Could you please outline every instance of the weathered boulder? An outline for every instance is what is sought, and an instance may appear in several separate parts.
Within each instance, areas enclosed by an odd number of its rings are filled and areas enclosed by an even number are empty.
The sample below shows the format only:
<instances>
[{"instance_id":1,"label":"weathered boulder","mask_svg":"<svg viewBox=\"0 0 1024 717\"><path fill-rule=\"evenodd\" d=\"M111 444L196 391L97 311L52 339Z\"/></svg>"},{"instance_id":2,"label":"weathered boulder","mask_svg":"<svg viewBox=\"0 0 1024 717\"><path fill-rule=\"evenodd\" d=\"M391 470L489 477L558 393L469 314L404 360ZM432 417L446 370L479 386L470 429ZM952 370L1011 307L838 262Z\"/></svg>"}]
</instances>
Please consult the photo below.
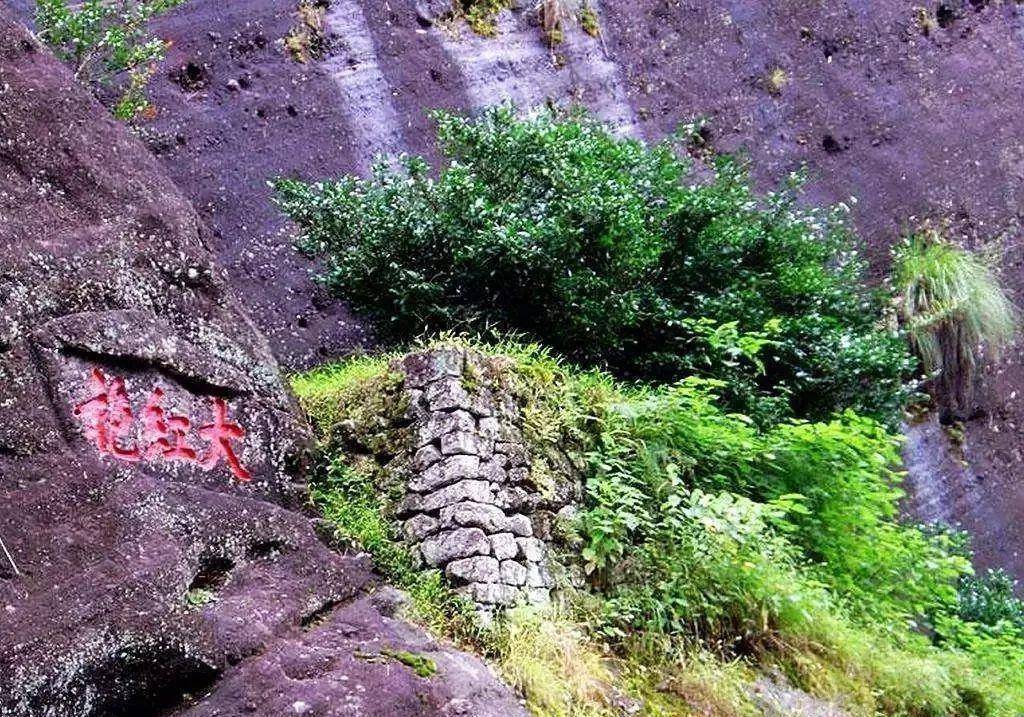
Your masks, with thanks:
<instances>
[{"instance_id":1,"label":"weathered boulder","mask_svg":"<svg viewBox=\"0 0 1024 717\"><path fill-rule=\"evenodd\" d=\"M365 597L375 586L364 559L338 554L319 536L310 518L292 509L306 502L300 471L307 434L264 340L226 289L225 277L211 259L208 234L192 209L149 156L0 5L0 535L10 555L0 552L0 714L4 717L76 717L178 715L523 715L513 697L479 661L440 645L390 615L389 601ZM436 674L417 673L410 654L436 663Z\"/></svg>"}]
</instances>

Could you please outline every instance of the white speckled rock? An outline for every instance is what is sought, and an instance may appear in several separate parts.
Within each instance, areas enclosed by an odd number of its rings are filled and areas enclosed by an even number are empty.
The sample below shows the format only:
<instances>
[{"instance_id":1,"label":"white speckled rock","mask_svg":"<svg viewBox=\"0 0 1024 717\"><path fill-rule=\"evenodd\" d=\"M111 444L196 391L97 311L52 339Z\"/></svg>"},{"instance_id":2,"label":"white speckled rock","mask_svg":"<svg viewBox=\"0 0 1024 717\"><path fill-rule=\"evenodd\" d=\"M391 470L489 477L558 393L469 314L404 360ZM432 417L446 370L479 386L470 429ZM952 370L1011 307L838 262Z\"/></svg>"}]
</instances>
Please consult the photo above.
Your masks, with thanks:
<instances>
[{"instance_id":1,"label":"white speckled rock","mask_svg":"<svg viewBox=\"0 0 1024 717\"><path fill-rule=\"evenodd\" d=\"M533 527L532 522L528 516L521 514L515 514L508 517L507 525L509 530L516 535L522 537L531 537L533 533Z\"/></svg>"},{"instance_id":2,"label":"white speckled rock","mask_svg":"<svg viewBox=\"0 0 1024 717\"><path fill-rule=\"evenodd\" d=\"M553 580L549 572L543 563L531 563L526 564L526 584L532 588L538 588L542 587L547 588L553 587Z\"/></svg>"},{"instance_id":3,"label":"white speckled rock","mask_svg":"<svg viewBox=\"0 0 1024 717\"><path fill-rule=\"evenodd\" d=\"M458 378L446 378L431 384L425 390L424 395L432 411L443 411L455 409L469 410L471 403L469 395Z\"/></svg>"},{"instance_id":4,"label":"white speckled rock","mask_svg":"<svg viewBox=\"0 0 1024 717\"><path fill-rule=\"evenodd\" d=\"M485 439L476 432L463 430L447 433L441 436L440 443L442 454L451 456L460 454L478 456L485 453Z\"/></svg>"},{"instance_id":5,"label":"white speckled rock","mask_svg":"<svg viewBox=\"0 0 1024 717\"><path fill-rule=\"evenodd\" d=\"M426 445L415 452L411 466L415 472L421 472L426 470L431 466L438 462L442 459L442 454L435 445Z\"/></svg>"},{"instance_id":6,"label":"white speckled rock","mask_svg":"<svg viewBox=\"0 0 1024 717\"><path fill-rule=\"evenodd\" d=\"M507 530L508 519L502 511L491 503L463 502L442 509L440 516L441 524L446 527L458 526L469 527L478 527L489 533Z\"/></svg>"},{"instance_id":7,"label":"white speckled rock","mask_svg":"<svg viewBox=\"0 0 1024 717\"><path fill-rule=\"evenodd\" d=\"M408 482L408 486L412 491L427 492L466 479L471 479L479 477L480 469L480 460L479 456L463 455L453 455L431 465L425 470L413 476Z\"/></svg>"},{"instance_id":8,"label":"white speckled rock","mask_svg":"<svg viewBox=\"0 0 1024 717\"><path fill-rule=\"evenodd\" d=\"M490 484L485 481L475 480L464 480L452 485L448 485L422 497L415 502L417 510L429 512L463 501L470 501L484 503L494 501L494 496Z\"/></svg>"},{"instance_id":9,"label":"white speckled rock","mask_svg":"<svg viewBox=\"0 0 1024 717\"><path fill-rule=\"evenodd\" d=\"M461 587L458 591L477 603L489 605L511 606L523 600L524 593L514 587L498 583L474 583Z\"/></svg>"},{"instance_id":10,"label":"white speckled rock","mask_svg":"<svg viewBox=\"0 0 1024 717\"><path fill-rule=\"evenodd\" d=\"M492 554L499 560L503 560L515 558L518 554L518 545L512 533L499 533L490 536Z\"/></svg>"},{"instance_id":11,"label":"white speckled rock","mask_svg":"<svg viewBox=\"0 0 1024 717\"><path fill-rule=\"evenodd\" d=\"M489 583L496 582L500 579L499 561L489 556L477 556L455 560L448 564L445 570L446 574L449 578L467 582Z\"/></svg>"},{"instance_id":12,"label":"white speckled rock","mask_svg":"<svg viewBox=\"0 0 1024 717\"><path fill-rule=\"evenodd\" d=\"M527 584L528 580L528 571L527 567L513 560L503 560L500 565L500 578L502 583L517 586L521 586Z\"/></svg>"},{"instance_id":13,"label":"white speckled rock","mask_svg":"<svg viewBox=\"0 0 1024 717\"><path fill-rule=\"evenodd\" d=\"M433 567L443 566L456 559L479 555L486 555L490 553L490 542L484 532L478 528L461 528L452 531L440 533L424 540L420 545L420 551L426 563Z\"/></svg>"},{"instance_id":14,"label":"white speckled rock","mask_svg":"<svg viewBox=\"0 0 1024 717\"><path fill-rule=\"evenodd\" d=\"M546 548L544 542L539 539L530 537L521 537L516 539L520 549L521 556L526 560L532 562L537 562L541 561L545 558Z\"/></svg>"},{"instance_id":15,"label":"white speckled rock","mask_svg":"<svg viewBox=\"0 0 1024 717\"><path fill-rule=\"evenodd\" d=\"M440 521L425 514L417 514L404 523L404 530L406 535L417 542L438 531Z\"/></svg>"}]
</instances>

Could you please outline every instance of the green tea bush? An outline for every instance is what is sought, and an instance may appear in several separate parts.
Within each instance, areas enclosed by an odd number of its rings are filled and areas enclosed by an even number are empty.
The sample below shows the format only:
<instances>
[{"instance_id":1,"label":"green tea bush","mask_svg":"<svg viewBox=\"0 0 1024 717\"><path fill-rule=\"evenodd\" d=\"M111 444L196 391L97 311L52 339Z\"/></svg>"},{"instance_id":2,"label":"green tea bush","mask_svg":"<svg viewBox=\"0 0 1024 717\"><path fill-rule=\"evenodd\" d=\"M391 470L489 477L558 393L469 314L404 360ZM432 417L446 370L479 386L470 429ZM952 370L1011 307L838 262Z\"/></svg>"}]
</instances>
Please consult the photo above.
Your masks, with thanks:
<instances>
[{"instance_id":1,"label":"green tea bush","mask_svg":"<svg viewBox=\"0 0 1024 717\"><path fill-rule=\"evenodd\" d=\"M57 57L71 66L77 79L93 86L121 82L121 95L114 107L114 114L120 119L131 119L149 107L145 89L159 62L163 60L168 42L152 35L149 24L152 19L181 4L185 0L85 0L81 3L71 3L66 0L36 0L35 24L38 36L52 48Z\"/></svg>"},{"instance_id":2,"label":"green tea bush","mask_svg":"<svg viewBox=\"0 0 1024 717\"><path fill-rule=\"evenodd\" d=\"M520 332L580 364L608 367L620 377L669 382L694 374L726 381L720 390L728 404L765 423L789 415L824 417L837 408L854 407L869 415L891 419L906 395L903 381L914 365L899 334L881 327L881 304L862 284L862 266L839 212L796 207L797 181L766 197L755 194L744 167L733 158L717 158L711 180L696 184L672 141L653 146L621 137L581 114L562 119L548 113L521 121L507 105L473 119L437 112L438 144L447 161L434 177L424 159L403 157L397 170L381 162L369 179L350 178L313 184L283 178L275 182L278 204L300 226L302 247L326 260L323 281L377 319L383 332L399 339L430 331L464 327Z\"/></svg>"}]
</instances>

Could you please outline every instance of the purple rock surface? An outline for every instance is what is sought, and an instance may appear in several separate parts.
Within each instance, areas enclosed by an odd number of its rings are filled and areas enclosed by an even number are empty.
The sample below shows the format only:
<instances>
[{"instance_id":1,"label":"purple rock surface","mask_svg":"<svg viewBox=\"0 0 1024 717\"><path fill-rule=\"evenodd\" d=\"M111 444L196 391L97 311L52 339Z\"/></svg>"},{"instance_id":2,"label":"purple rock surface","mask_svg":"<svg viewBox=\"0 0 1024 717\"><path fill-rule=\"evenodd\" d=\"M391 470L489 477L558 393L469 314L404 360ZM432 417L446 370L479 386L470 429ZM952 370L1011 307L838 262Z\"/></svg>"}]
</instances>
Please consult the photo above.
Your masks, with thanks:
<instances>
[{"instance_id":1,"label":"purple rock surface","mask_svg":"<svg viewBox=\"0 0 1024 717\"><path fill-rule=\"evenodd\" d=\"M230 292L212 256L208 231L144 146L106 112L0 5L0 536L10 555L0 553L0 714L4 717L67 717L211 715L524 715L515 698L479 660L440 644L398 618L363 557L338 553L303 511L308 492L300 479L309 437L264 339ZM397 655L420 656L436 665L436 673L423 677Z\"/></svg>"}]
</instances>

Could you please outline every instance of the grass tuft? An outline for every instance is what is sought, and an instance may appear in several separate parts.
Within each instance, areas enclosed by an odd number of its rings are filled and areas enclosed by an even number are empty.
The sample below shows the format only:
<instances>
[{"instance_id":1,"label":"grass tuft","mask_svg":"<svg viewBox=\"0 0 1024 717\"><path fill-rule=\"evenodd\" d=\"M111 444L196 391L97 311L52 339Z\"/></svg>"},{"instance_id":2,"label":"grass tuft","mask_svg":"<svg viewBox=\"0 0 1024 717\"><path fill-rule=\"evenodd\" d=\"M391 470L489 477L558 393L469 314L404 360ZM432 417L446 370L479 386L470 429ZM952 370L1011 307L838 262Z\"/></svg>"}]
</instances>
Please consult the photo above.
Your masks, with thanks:
<instances>
[{"instance_id":1,"label":"grass tuft","mask_svg":"<svg viewBox=\"0 0 1024 717\"><path fill-rule=\"evenodd\" d=\"M386 648L381 650L381 654L391 658L413 669L414 673L421 678L428 678L436 674L437 670L436 662L422 655L403 650L394 650Z\"/></svg>"},{"instance_id":2,"label":"grass tuft","mask_svg":"<svg viewBox=\"0 0 1024 717\"><path fill-rule=\"evenodd\" d=\"M991 267L983 258L942 239L935 230L928 230L909 238L897 252L894 274L902 318L907 326L912 345L919 356L926 372L939 378L937 390L946 392L945 398L962 411L967 411L983 345L995 356L1015 339L1019 323L1019 313Z\"/></svg>"},{"instance_id":3,"label":"grass tuft","mask_svg":"<svg viewBox=\"0 0 1024 717\"><path fill-rule=\"evenodd\" d=\"M499 671L512 687L526 696L527 707L535 717L612 717L617 714L613 706L615 675L610 666L608 657L581 628L557 612L522 608L509 612L496 626L496 649Z\"/></svg>"}]
</instances>

